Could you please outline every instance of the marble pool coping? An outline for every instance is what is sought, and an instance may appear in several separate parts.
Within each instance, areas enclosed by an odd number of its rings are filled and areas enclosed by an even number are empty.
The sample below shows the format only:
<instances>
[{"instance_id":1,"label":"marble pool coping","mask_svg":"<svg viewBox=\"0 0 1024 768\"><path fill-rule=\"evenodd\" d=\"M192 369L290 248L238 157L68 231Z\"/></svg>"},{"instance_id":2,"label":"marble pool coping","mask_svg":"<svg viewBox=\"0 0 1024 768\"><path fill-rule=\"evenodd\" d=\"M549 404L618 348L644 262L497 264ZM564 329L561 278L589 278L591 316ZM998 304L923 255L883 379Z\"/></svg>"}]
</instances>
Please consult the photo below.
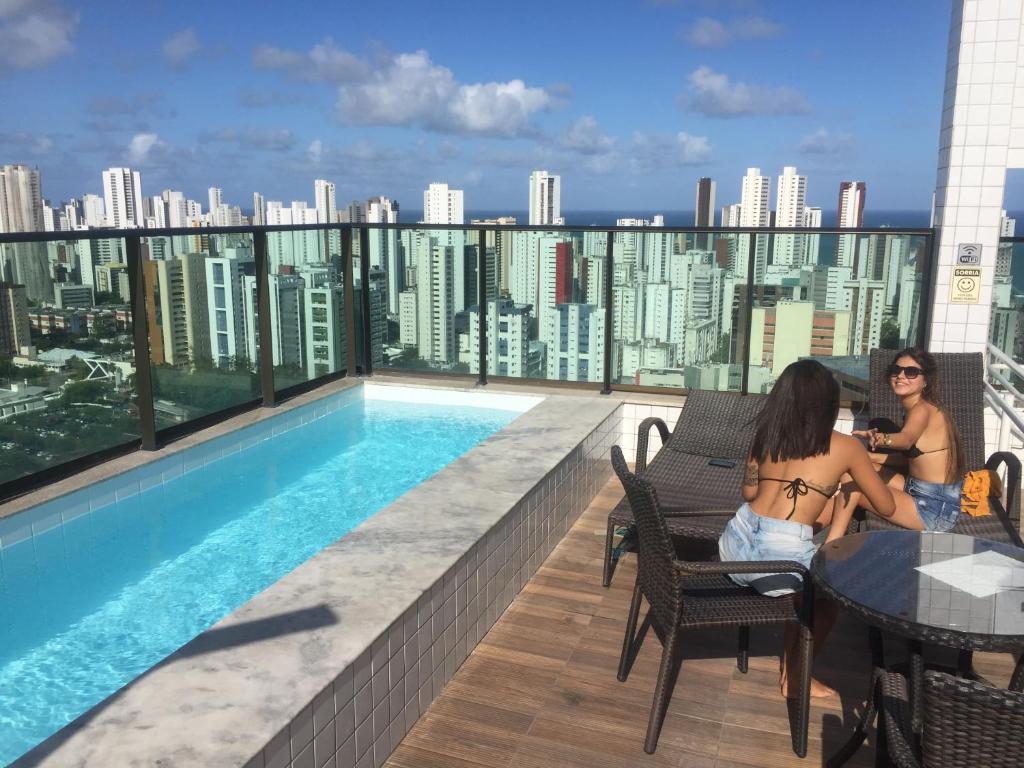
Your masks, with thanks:
<instances>
[{"instance_id":1,"label":"marble pool coping","mask_svg":"<svg viewBox=\"0 0 1024 768\"><path fill-rule=\"evenodd\" d=\"M476 545L621 406L619 400L546 394L543 400L505 427L339 539L139 678L86 713L21 758L13 765L72 766L263 766L268 747L295 728L296 716L331 687L331 681L350 673L356 682L369 677L372 653L396 623L416 612L417 603ZM375 381L374 386L403 386Z\"/></svg>"}]
</instances>

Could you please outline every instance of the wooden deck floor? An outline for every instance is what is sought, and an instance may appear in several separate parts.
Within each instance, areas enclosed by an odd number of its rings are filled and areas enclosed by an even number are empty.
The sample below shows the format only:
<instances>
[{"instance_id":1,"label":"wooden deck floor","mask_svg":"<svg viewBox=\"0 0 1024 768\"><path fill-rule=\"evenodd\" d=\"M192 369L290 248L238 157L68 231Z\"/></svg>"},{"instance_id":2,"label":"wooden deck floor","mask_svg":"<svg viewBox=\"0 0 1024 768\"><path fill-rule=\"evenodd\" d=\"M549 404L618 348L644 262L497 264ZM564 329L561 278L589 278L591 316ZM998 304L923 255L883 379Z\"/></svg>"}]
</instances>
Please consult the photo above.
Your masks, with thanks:
<instances>
[{"instance_id":1,"label":"wooden deck floor","mask_svg":"<svg viewBox=\"0 0 1024 768\"><path fill-rule=\"evenodd\" d=\"M791 753L788 708L777 687L781 634L767 630L753 631L750 670L744 676L735 667L735 633L710 631L691 634L656 754L646 756L642 747L660 655L660 644L650 634L626 683L619 683L615 677L635 570L635 557L624 558L609 590L601 587L601 561L606 515L623 494L614 476L518 597L490 631L386 763L392 768L477 768L481 766L513 766L517 768L611 768L639 766L677 766L699 768L818 766L850 735L866 693L869 665L864 627L842 618L816 662L815 674L839 691L839 697L812 703L809 755L803 761ZM978 654L975 667L992 680L1005 685L1013 669L1008 655ZM873 743L867 744L848 766L873 765Z\"/></svg>"}]
</instances>

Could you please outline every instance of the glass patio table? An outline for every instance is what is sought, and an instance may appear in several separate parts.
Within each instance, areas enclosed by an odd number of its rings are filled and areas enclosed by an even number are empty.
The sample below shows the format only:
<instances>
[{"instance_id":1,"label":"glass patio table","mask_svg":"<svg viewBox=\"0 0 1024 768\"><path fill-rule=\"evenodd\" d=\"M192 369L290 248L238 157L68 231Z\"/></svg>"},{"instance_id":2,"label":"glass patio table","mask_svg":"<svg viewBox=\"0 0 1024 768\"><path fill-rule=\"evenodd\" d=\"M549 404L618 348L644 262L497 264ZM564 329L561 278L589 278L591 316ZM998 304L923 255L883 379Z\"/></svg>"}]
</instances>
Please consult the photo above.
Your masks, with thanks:
<instances>
[{"instance_id":1,"label":"glass patio table","mask_svg":"<svg viewBox=\"0 0 1024 768\"><path fill-rule=\"evenodd\" d=\"M959 534L899 530L852 534L822 546L811 563L811 575L818 590L868 625L875 671L884 669L881 632L908 639L911 705L915 730L920 730L920 695L923 678L922 645L926 643L967 651L977 650L1019 652L1024 648L1024 549ZM851 740L828 763L839 766L859 748L877 709L870 694L863 715ZM1024 671L1019 660L1010 683L1011 690L1022 690Z\"/></svg>"}]
</instances>

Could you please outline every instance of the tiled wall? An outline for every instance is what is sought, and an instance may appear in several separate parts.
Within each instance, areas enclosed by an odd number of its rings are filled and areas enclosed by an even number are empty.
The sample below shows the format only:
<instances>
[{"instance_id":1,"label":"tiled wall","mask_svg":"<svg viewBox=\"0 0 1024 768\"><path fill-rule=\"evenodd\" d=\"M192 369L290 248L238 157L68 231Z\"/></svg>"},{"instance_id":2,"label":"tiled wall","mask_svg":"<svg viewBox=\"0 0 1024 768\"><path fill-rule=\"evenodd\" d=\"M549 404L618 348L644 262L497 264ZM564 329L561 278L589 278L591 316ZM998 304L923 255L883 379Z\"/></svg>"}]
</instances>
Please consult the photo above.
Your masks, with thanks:
<instances>
[{"instance_id":1,"label":"tiled wall","mask_svg":"<svg viewBox=\"0 0 1024 768\"><path fill-rule=\"evenodd\" d=\"M940 228L933 308L928 344L933 352L984 351L987 339L1001 213L1007 168L1024 168L1024 47L1021 0L954 0L950 25L936 182L935 223ZM949 297L959 243L981 243L981 295L978 304L950 304Z\"/></svg>"},{"instance_id":2,"label":"tiled wall","mask_svg":"<svg viewBox=\"0 0 1024 768\"><path fill-rule=\"evenodd\" d=\"M376 768L382 764L460 666L605 483L610 475L609 450L622 433L621 407L582 442L470 550L355 661L334 680L248 764L246 768Z\"/></svg>"}]
</instances>

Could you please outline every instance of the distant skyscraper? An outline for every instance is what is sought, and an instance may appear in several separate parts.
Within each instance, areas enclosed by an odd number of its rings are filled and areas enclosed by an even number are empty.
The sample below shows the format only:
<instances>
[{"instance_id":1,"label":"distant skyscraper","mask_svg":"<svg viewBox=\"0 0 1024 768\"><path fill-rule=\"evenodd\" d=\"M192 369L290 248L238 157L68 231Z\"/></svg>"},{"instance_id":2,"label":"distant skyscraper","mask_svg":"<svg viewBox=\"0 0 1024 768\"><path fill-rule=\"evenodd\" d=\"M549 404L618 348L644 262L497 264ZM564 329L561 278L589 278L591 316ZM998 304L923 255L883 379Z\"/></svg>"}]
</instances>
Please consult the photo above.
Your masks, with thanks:
<instances>
[{"instance_id":1,"label":"distant skyscraper","mask_svg":"<svg viewBox=\"0 0 1024 768\"><path fill-rule=\"evenodd\" d=\"M862 181L840 181L837 221L837 228L858 228L863 226L863 215L866 193L866 184ZM844 266L853 267L855 262L857 235L837 236L836 266Z\"/></svg>"},{"instance_id":2,"label":"distant skyscraper","mask_svg":"<svg viewBox=\"0 0 1024 768\"><path fill-rule=\"evenodd\" d=\"M464 224L463 208L463 190L449 189L447 183L432 183L424 193L424 200L423 209L424 223L431 224Z\"/></svg>"},{"instance_id":3,"label":"distant skyscraper","mask_svg":"<svg viewBox=\"0 0 1024 768\"><path fill-rule=\"evenodd\" d=\"M336 187L335 183L321 179L314 180L314 198L317 217L317 223L333 223L337 221Z\"/></svg>"},{"instance_id":4,"label":"distant skyscraper","mask_svg":"<svg viewBox=\"0 0 1024 768\"><path fill-rule=\"evenodd\" d=\"M223 191L221 188L211 187L208 190L208 208L210 219L210 224L214 226L224 226L226 223L220 220L219 210L223 202Z\"/></svg>"},{"instance_id":5,"label":"distant skyscraper","mask_svg":"<svg viewBox=\"0 0 1024 768\"><path fill-rule=\"evenodd\" d=\"M560 192L561 180L559 175L548 174L547 170L539 170L531 173L530 178L529 201L529 225L560 225L565 224L560 212Z\"/></svg>"},{"instance_id":6,"label":"distant skyscraper","mask_svg":"<svg viewBox=\"0 0 1024 768\"><path fill-rule=\"evenodd\" d=\"M253 215L252 224L258 226L266 224L265 201L264 196L257 192L253 192Z\"/></svg>"},{"instance_id":7,"label":"distant skyscraper","mask_svg":"<svg viewBox=\"0 0 1024 768\"><path fill-rule=\"evenodd\" d=\"M710 177L702 177L697 181L696 190L695 227L714 227L716 184ZM711 239L710 235L700 233L696 238L696 247L701 250L706 250Z\"/></svg>"},{"instance_id":8,"label":"distant skyscraper","mask_svg":"<svg viewBox=\"0 0 1024 768\"><path fill-rule=\"evenodd\" d=\"M796 167L786 166L777 181L776 213L775 227L804 227L807 177L797 174ZM803 264L806 243L806 239L803 235L781 234L775 236L773 254L773 265L798 267Z\"/></svg>"},{"instance_id":9,"label":"distant skyscraper","mask_svg":"<svg viewBox=\"0 0 1024 768\"><path fill-rule=\"evenodd\" d=\"M388 198L383 196L379 196L374 198L370 198L366 204L366 219L367 223L398 223L399 219L399 205L397 201L392 201Z\"/></svg>"},{"instance_id":10,"label":"distant skyscraper","mask_svg":"<svg viewBox=\"0 0 1024 768\"><path fill-rule=\"evenodd\" d=\"M742 180L742 189L739 220L740 227L767 227L770 223L770 177L761 175L759 168L749 168ZM756 235L754 270L753 279L756 285L763 282L767 264L767 235ZM749 244L751 235L740 235L732 269L740 277L747 277Z\"/></svg>"},{"instance_id":11,"label":"distant skyscraper","mask_svg":"<svg viewBox=\"0 0 1024 768\"><path fill-rule=\"evenodd\" d=\"M129 168L111 168L102 172L107 225L114 228L134 228L143 226L143 206L140 173Z\"/></svg>"},{"instance_id":12,"label":"distant skyscraper","mask_svg":"<svg viewBox=\"0 0 1024 768\"><path fill-rule=\"evenodd\" d=\"M39 171L24 165L2 165L0 169L0 232L17 232L40 231L44 230L43 213L43 203L41 195L41 184Z\"/></svg>"},{"instance_id":13,"label":"distant skyscraper","mask_svg":"<svg viewBox=\"0 0 1024 768\"><path fill-rule=\"evenodd\" d=\"M0 353L9 355L18 354L31 344L26 286L6 283L0 283Z\"/></svg>"}]
</instances>

